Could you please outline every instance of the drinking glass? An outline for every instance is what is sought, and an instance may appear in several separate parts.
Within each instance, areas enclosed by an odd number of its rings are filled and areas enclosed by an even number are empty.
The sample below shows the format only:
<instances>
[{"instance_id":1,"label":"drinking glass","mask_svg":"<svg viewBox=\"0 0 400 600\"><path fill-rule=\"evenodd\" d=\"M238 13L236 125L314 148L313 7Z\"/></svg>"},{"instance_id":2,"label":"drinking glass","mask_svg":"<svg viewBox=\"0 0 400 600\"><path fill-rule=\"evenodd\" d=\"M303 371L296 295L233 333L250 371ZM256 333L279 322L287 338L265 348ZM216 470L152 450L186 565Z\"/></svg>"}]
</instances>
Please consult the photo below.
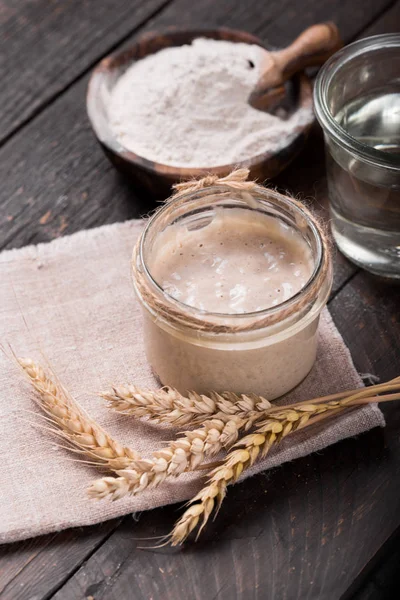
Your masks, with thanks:
<instances>
[{"instance_id":1,"label":"drinking glass","mask_svg":"<svg viewBox=\"0 0 400 600\"><path fill-rule=\"evenodd\" d=\"M332 232L339 249L354 263L376 274L392 278L400 278L400 34L388 34L367 38L351 44L341 50L325 63L317 78L314 91L314 100L316 115L323 129L325 142Z\"/></svg>"}]
</instances>

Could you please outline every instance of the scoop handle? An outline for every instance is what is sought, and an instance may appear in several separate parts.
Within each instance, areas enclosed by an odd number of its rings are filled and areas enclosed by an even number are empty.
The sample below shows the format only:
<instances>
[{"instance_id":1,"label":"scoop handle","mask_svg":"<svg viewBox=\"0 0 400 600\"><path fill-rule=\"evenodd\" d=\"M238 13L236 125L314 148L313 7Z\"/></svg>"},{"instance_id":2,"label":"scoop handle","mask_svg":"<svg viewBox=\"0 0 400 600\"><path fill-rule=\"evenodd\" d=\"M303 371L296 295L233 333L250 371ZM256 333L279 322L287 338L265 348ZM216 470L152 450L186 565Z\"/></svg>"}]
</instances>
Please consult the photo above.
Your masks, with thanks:
<instances>
[{"instance_id":1,"label":"scoop handle","mask_svg":"<svg viewBox=\"0 0 400 600\"><path fill-rule=\"evenodd\" d=\"M273 57L282 76L282 82L274 82L275 85L285 82L296 73L308 67L321 65L343 45L339 33L337 26L332 22L328 22L315 25L308 28L290 45L286 48L272 53Z\"/></svg>"}]
</instances>

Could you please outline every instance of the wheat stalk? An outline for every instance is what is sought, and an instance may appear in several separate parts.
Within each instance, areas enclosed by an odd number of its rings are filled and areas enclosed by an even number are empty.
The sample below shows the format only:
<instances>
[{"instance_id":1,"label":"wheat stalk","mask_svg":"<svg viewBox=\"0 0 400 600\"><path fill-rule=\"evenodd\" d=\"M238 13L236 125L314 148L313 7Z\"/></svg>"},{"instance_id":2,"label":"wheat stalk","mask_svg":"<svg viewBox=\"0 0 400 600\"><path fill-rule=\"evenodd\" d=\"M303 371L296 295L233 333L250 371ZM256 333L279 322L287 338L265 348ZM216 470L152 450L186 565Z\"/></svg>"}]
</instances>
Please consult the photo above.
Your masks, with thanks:
<instances>
[{"instance_id":1,"label":"wheat stalk","mask_svg":"<svg viewBox=\"0 0 400 600\"><path fill-rule=\"evenodd\" d=\"M113 388L112 393L103 394L116 410L175 424L199 419L203 421L199 428L187 432L164 449L153 453L152 459L146 460L132 450L121 445L88 416L54 376L48 377L41 366L28 359L17 360L38 394L38 403L46 414L53 431L66 440L75 450L89 457L91 461L106 467L117 473L118 477L106 477L94 482L89 490L89 495L98 499L108 497L115 500L129 494L135 494L160 484L169 476L177 476L187 470L199 468L205 457L214 455L224 448L229 450L225 460L214 464L206 486L195 496L167 539L173 545L181 544L199 524L198 537L215 509L219 510L229 484L235 483L243 472L259 458L265 456L272 446L291 433L355 406L373 402L382 402L400 399L400 387L400 377L387 383L301 402L285 407L272 406L268 401L255 395L218 394L214 392L208 396L190 393L186 398L170 387L154 392L144 391L132 386ZM238 441L240 429L246 431L257 422L256 430Z\"/></svg>"},{"instance_id":2,"label":"wheat stalk","mask_svg":"<svg viewBox=\"0 0 400 600\"><path fill-rule=\"evenodd\" d=\"M371 390L359 389L315 399L310 402L301 402L285 407L274 407L262 397L239 397L228 392L223 395L212 393L211 398L191 393L191 398L196 401L204 402L204 407L211 409L210 399L221 403L213 406L223 419L209 419L203 422L201 427L193 431L189 431L176 441L171 443L169 447L154 453L152 459L134 461L129 468L119 470L117 478L107 477L94 481L88 491L90 497L98 499L108 498L114 500L129 494L135 495L150 487L157 487L169 476L177 476L186 471L198 468L207 456L214 456L223 448L229 448L238 438L240 430L247 431L255 422L268 418L260 426L274 422L286 424L283 431L295 430L312 417L315 423L318 416L328 412L333 412L355 404L376 401L376 397L371 397ZM144 399L138 396L140 413L156 418L162 412L153 401L155 397L161 399L164 406L162 410L174 410L177 401L182 402L183 396L170 388L165 388L156 392L146 392ZM390 383L374 386L381 391L389 391L400 386ZM226 407L234 413L229 417L221 412L223 399L227 401ZM233 398L239 398L243 404L235 414ZM269 408L261 411L254 410L254 406L262 406L264 401ZM198 411L190 403L189 408ZM244 413L241 408L250 409ZM151 404L145 404L148 400Z\"/></svg>"},{"instance_id":3,"label":"wheat stalk","mask_svg":"<svg viewBox=\"0 0 400 600\"><path fill-rule=\"evenodd\" d=\"M258 418L259 414L271 408L271 403L264 398L253 394L245 395L239 395L228 392L220 394L212 392L208 395L202 395L192 391L185 396L179 393L175 388L165 387L158 390L145 390L132 385L114 386L109 390L99 394L107 400L109 407L122 414L138 417L146 417L152 421L166 423L181 426L189 423L200 422L215 417L228 421L233 416L248 420L247 428L251 427L252 423Z\"/></svg>"},{"instance_id":4,"label":"wheat stalk","mask_svg":"<svg viewBox=\"0 0 400 600\"><path fill-rule=\"evenodd\" d=\"M111 437L107 432L91 419L53 375L53 379L48 376L40 365L28 358L19 358L18 362L38 394L37 403L46 414L50 423L52 431L63 438L75 449L88 457L93 461L113 471L128 468L134 460L140 460L140 455L134 451L122 445Z\"/></svg>"},{"instance_id":5,"label":"wheat stalk","mask_svg":"<svg viewBox=\"0 0 400 600\"><path fill-rule=\"evenodd\" d=\"M230 447L237 441L240 429L245 425L246 421L236 418L226 421L218 419L210 419L204 423L197 429L185 432L183 436L172 442L164 449L154 452L151 459L134 460L129 468L118 470L118 478L104 477L95 481L88 490L89 496L96 499L108 498L114 500L121 498L126 495L135 495L150 487L154 488L161 484L168 476L176 477L187 471L197 469L207 456L215 456L221 449Z\"/></svg>"},{"instance_id":6,"label":"wheat stalk","mask_svg":"<svg viewBox=\"0 0 400 600\"><path fill-rule=\"evenodd\" d=\"M200 524L196 540L207 522L214 509L218 512L226 493L227 486L236 482L244 471L254 464L257 458L266 456L272 446L278 443L289 434L304 427L312 425L346 409L369 402L391 401L400 399L400 394L388 394L386 396L366 398L365 391L358 392L340 400L324 403L299 403L270 415L264 421L260 423L255 432L247 435L238 441L228 453L223 462L210 472L207 484L191 501L189 507L178 521L167 539L173 546L182 544L194 529ZM380 386L387 390L398 389L399 385L392 385L388 384Z\"/></svg>"},{"instance_id":7,"label":"wheat stalk","mask_svg":"<svg viewBox=\"0 0 400 600\"><path fill-rule=\"evenodd\" d=\"M227 486L236 482L242 473L253 464L259 456L264 457L275 443L293 431L305 426L310 420L309 413L305 413L294 422L290 420L277 421L270 418L253 433L246 436L235 445L240 446L231 450L221 465L210 472L210 478L206 486L192 499L189 507L175 525L168 539L172 546L182 544L193 530L200 524L196 540L216 507L217 513L226 494Z\"/></svg>"},{"instance_id":8,"label":"wheat stalk","mask_svg":"<svg viewBox=\"0 0 400 600\"><path fill-rule=\"evenodd\" d=\"M166 387L155 390L147 390L131 385L114 386L109 390L99 394L108 401L108 407L122 414L134 416L140 418L145 417L152 421L171 424L177 426L200 423L210 418L218 418L226 421L234 417L246 420L245 430L249 429L258 421L263 419L266 413L271 414L282 409L282 406L273 405L263 397L253 394L244 394L240 395L230 392L217 393L212 391L207 395L191 391L185 396L181 394L174 388ZM312 404L330 402L361 394L361 397L369 398L392 389L398 389L399 377L386 383L337 393L313 399ZM302 406L305 402L298 402L290 407Z\"/></svg>"},{"instance_id":9,"label":"wheat stalk","mask_svg":"<svg viewBox=\"0 0 400 600\"><path fill-rule=\"evenodd\" d=\"M119 499L126 495L135 495L150 487L157 487L169 476L176 477L189 470L194 470L202 464L205 458L214 456L223 448L230 448L238 439L240 430L247 428L249 421L233 415L229 421L217 419L210 419L204 422L202 426L192 431L185 432L183 436L170 443L169 447L153 453L153 458L133 461L129 468L118 471L119 477L104 477L93 482L88 491L89 497L97 499L107 498L113 500ZM304 414L304 420L308 419L310 415L316 415L337 408L337 403L321 404L310 407L304 404L296 411L289 408L282 408L269 417L269 421L279 423L288 419L294 423L300 414ZM263 412L258 414L265 418L268 412Z\"/></svg>"}]
</instances>

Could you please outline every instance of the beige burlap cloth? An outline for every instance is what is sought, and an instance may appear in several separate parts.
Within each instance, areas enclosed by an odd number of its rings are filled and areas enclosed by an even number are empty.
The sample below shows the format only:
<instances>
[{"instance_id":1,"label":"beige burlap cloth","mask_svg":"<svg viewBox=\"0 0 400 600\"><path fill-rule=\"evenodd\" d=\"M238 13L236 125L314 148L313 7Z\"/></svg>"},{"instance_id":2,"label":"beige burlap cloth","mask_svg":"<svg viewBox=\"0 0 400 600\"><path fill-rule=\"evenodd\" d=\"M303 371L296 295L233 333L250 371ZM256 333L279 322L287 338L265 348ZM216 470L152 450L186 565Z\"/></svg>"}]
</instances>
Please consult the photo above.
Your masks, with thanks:
<instances>
[{"instance_id":1,"label":"beige burlap cloth","mask_svg":"<svg viewBox=\"0 0 400 600\"><path fill-rule=\"evenodd\" d=\"M83 232L43 245L5 252L0 255L0 336L3 345L10 344L17 355L43 361L43 353L61 380L80 403L116 438L146 455L172 437L170 429L122 417L107 410L95 392L112 383L132 382L142 386L157 386L144 356L140 308L134 296L130 279L130 255L142 225L139 220ZM121 515L187 499L195 494L201 484L200 474L190 474L134 497L115 502L89 500L86 496L87 485L99 475L93 467L71 462L69 452L57 447L55 440L33 424L40 421L30 395L30 387L11 360L0 351L0 541L9 542L70 527L93 524ZM363 385L352 364L351 357L326 310L321 321L318 360L309 377L282 402L305 399ZM321 449L344 438L384 424L383 416L377 407L368 406L320 428L312 438L305 431L290 436L265 459L254 466L249 475Z\"/></svg>"}]
</instances>

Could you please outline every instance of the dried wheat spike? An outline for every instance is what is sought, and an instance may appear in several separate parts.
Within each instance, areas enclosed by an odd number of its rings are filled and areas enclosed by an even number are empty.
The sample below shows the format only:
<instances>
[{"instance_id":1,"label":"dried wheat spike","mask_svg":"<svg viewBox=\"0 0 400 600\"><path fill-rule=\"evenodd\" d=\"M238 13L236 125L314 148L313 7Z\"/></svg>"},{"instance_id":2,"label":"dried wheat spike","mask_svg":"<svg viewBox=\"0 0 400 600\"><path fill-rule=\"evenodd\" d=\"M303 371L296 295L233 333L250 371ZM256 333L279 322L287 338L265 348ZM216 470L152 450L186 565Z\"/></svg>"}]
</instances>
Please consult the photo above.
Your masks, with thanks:
<instances>
[{"instance_id":1,"label":"dried wheat spike","mask_svg":"<svg viewBox=\"0 0 400 600\"><path fill-rule=\"evenodd\" d=\"M120 413L140 417L146 417L151 420L180 426L195 422L198 423L213 417L217 417L224 420L228 420L233 416L249 420L248 427L250 427L258 417L260 413L271 408L271 404L265 398L251 394L247 395L238 395L228 392L220 394L212 392L208 395L200 395L193 391L184 396L175 389L170 387L165 387L158 390L144 390L133 385L113 386L109 391L102 392L100 395L108 401L108 406Z\"/></svg>"},{"instance_id":2,"label":"dried wheat spike","mask_svg":"<svg viewBox=\"0 0 400 600\"><path fill-rule=\"evenodd\" d=\"M211 471L208 483L193 499L190 506L176 524L168 539L173 546L182 544L192 531L201 523L196 539L206 524L214 508L218 511L225 496L227 486L236 482L244 470L253 465L257 458L265 456L272 446L289 434L309 424L323 414L328 415L341 409L340 402L336 403L317 404L305 403L295 408L284 408L279 412L275 413L260 423L255 432L240 439L228 453L222 464Z\"/></svg>"},{"instance_id":3,"label":"dried wheat spike","mask_svg":"<svg viewBox=\"0 0 400 600\"><path fill-rule=\"evenodd\" d=\"M37 402L48 417L54 431L63 438L74 448L91 460L110 469L114 472L129 467L134 460L140 459L140 455L129 448L123 446L109 435L106 431L93 421L55 378L48 377L41 366L27 358L19 358L18 362L38 394Z\"/></svg>"},{"instance_id":4,"label":"dried wheat spike","mask_svg":"<svg viewBox=\"0 0 400 600\"><path fill-rule=\"evenodd\" d=\"M214 456L223 448L231 447L238 438L239 432L245 421L234 418L226 422L219 419L210 419L202 424L198 429L186 432L183 436L172 442L167 448L153 453L153 458L148 460L135 460L129 469L122 469L117 473L121 476L117 478L106 477L94 482L88 491L90 497L99 499L108 498L113 500L118 499L128 494L135 495L149 487L155 487L159 485L169 476L176 477L186 471L195 469L204 461L207 456Z\"/></svg>"},{"instance_id":5,"label":"dried wheat spike","mask_svg":"<svg viewBox=\"0 0 400 600\"><path fill-rule=\"evenodd\" d=\"M254 435L261 435L272 427L278 441L290 432L306 425L312 416L313 422L327 414L334 413L354 405L375 401L383 401L384 397L371 397L371 390L359 389L354 391L335 394L308 402L301 402L285 407L270 407L257 413L256 417L246 415L246 419L239 417L237 413L232 414L229 421L226 413L224 419L214 418L204 421L202 427L188 432L182 437L163 450L153 453L153 459L134 461L129 469L118 470L119 478L104 478L94 482L88 492L91 497L117 499L129 494L136 494L149 487L155 487L162 483L168 475L176 476L187 470L195 469L203 462L205 457L214 455L222 448L229 448L238 437L240 430L245 430L255 422L259 425ZM399 383L377 386L376 390L381 393L399 389ZM226 393L224 397L215 393L214 396L230 403L233 398L240 398L234 394ZM258 453L258 448L252 448L250 457L252 465ZM399 394L385 396L389 400L397 399ZM247 468L248 465L237 466L237 470ZM149 392L150 399L154 398L153 393ZM252 402L259 397L248 398ZM171 408L170 399L166 407ZM246 443L246 437L239 444ZM173 399L177 398L173 390ZM205 504L210 505L209 498ZM260 438L248 436L256 440ZM245 402L243 396L240 401ZM186 513L185 522L188 522ZM223 493L220 497L222 502Z\"/></svg>"},{"instance_id":6,"label":"dried wheat spike","mask_svg":"<svg viewBox=\"0 0 400 600\"><path fill-rule=\"evenodd\" d=\"M135 495L149 487L155 487L159 485L169 476L178 476L186 471L195 469L202 464L207 456L214 456L223 448L230 448L237 440L242 429L246 430L249 421L233 415L230 420L210 419L204 422L201 427L195 430L185 432L184 436L172 442L169 447L153 453L153 458L133 461L131 468L118 470L118 478L103 478L94 482L88 489L89 496L96 499L108 498L112 500L118 499L128 494ZM282 438L289 430L298 428L299 424L307 422L310 417L331 410L337 410L338 402L313 405L304 404L296 410L289 408L284 408L271 414L265 412L260 414L263 418L268 417L262 424L268 428L272 424L276 423Z\"/></svg>"}]
</instances>

